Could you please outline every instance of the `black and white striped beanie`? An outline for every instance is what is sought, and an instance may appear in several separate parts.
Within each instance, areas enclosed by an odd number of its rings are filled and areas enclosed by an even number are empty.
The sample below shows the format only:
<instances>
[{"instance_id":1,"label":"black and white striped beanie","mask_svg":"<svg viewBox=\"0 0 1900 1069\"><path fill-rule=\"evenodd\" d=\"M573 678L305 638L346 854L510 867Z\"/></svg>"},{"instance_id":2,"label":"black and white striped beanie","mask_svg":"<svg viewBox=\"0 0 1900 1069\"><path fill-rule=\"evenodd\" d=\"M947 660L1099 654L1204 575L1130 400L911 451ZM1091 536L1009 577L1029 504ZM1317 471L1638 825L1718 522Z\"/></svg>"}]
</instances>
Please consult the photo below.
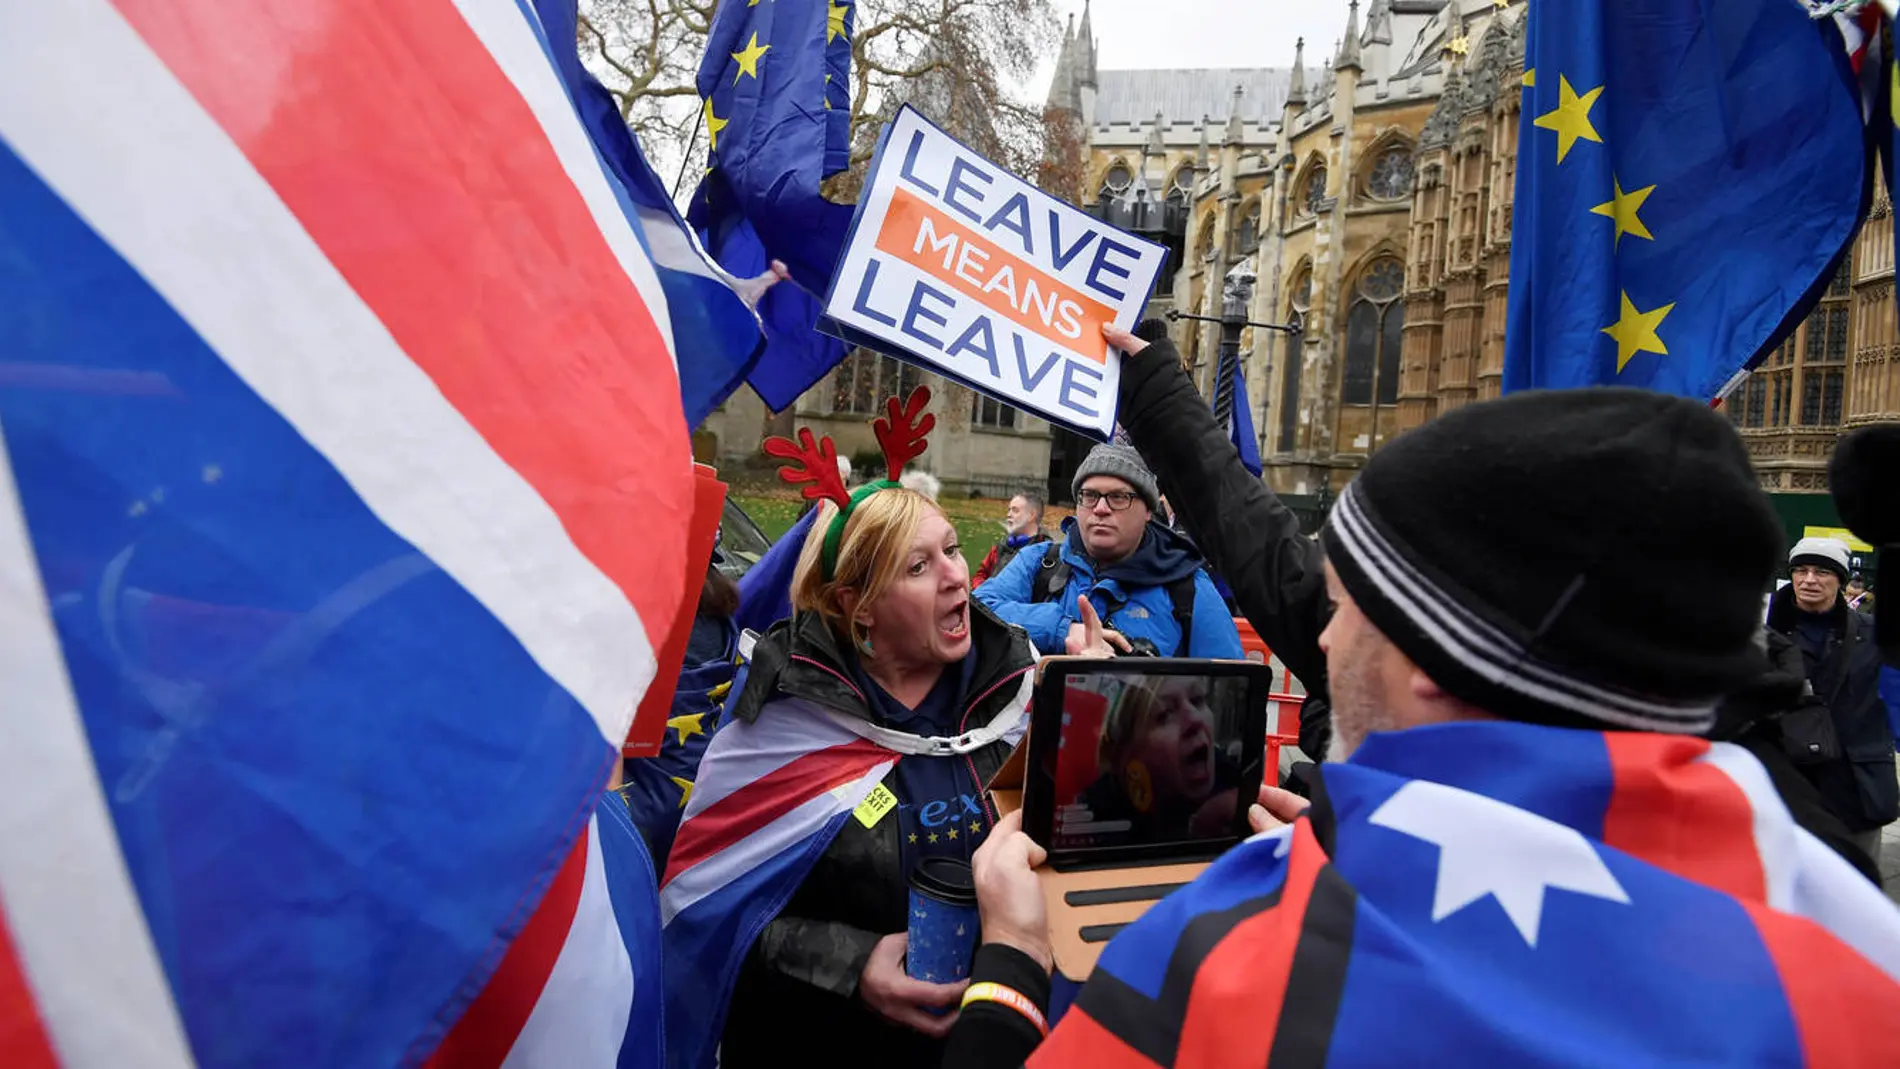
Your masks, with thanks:
<instances>
[{"instance_id":1,"label":"black and white striped beanie","mask_svg":"<svg viewBox=\"0 0 1900 1069\"><path fill-rule=\"evenodd\" d=\"M1761 597L1775 570L1782 546L1780 526L1730 423L1694 401L1630 388L1526 392L1461 408L1402 436L1380 450L1337 501L1321 537L1346 591L1374 625L1447 692L1481 709L1511 719L1562 725L1694 734L1710 729L1719 697L1757 677L1767 666L1752 638L1761 625Z\"/></svg>"}]
</instances>

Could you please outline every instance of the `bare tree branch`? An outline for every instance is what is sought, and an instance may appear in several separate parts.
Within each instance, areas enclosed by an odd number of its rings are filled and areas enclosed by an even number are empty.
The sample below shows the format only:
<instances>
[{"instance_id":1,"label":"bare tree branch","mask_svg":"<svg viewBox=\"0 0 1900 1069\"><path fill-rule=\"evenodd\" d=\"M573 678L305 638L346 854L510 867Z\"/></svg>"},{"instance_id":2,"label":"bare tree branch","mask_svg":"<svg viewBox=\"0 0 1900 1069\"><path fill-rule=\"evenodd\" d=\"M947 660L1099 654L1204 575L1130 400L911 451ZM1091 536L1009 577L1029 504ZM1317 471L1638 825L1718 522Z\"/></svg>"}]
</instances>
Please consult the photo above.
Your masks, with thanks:
<instances>
[{"instance_id":1,"label":"bare tree branch","mask_svg":"<svg viewBox=\"0 0 1900 1069\"><path fill-rule=\"evenodd\" d=\"M880 128L903 102L910 103L999 163L1026 175L1045 167L1045 146L1053 146L1038 102L1021 96L1041 57L1051 54L1060 38L1051 0L857 0L851 41L850 170L824 183L828 197L854 197ZM718 0L581 0L580 36L584 62L607 87L656 168L670 174L684 162L689 169L704 165L706 135L695 131L700 116L695 79Z\"/></svg>"}]
</instances>

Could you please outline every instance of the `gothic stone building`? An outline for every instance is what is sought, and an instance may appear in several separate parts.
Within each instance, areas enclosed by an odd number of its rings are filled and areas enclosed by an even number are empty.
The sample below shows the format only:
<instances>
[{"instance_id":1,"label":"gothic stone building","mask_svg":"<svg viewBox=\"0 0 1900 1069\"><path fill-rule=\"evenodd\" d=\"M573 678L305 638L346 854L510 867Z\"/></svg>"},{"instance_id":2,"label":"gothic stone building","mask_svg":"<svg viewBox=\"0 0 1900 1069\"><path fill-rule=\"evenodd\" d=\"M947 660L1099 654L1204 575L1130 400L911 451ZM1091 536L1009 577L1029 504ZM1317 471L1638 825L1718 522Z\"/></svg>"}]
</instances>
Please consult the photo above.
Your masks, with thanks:
<instances>
[{"instance_id":1,"label":"gothic stone building","mask_svg":"<svg viewBox=\"0 0 1900 1069\"><path fill-rule=\"evenodd\" d=\"M1254 276L1247 319L1301 326L1297 337L1249 327L1240 338L1246 389L1268 481L1283 495L1335 494L1381 444L1432 417L1500 391L1526 12L1525 0L1369 0L1364 12L1356 0L1324 68L1307 67L1302 41L1289 68L1098 71L1088 8L1066 36L1046 105L1051 124L1066 124L1073 167L1054 159L1052 191L1171 249L1170 263L1148 311L1220 316L1228 275ZM1900 416L1900 332L1896 331L1892 210L1880 183L1874 210L1841 274L1814 313L1726 402L1770 491L1823 492L1828 452L1843 429ZM836 435L843 453L875 450L867 422L882 397L931 381L941 433L924 460L951 491L993 494L1040 485L1060 500L1088 443L1026 415L883 357L859 352L782 416ZM755 455L767 412L747 389L704 427L701 445L729 460ZM1211 397L1217 364L1218 325L1178 320L1176 342Z\"/></svg>"},{"instance_id":2,"label":"gothic stone building","mask_svg":"<svg viewBox=\"0 0 1900 1069\"><path fill-rule=\"evenodd\" d=\"M1301 325L1297 338L1249 327L1240 340L1246 386L1268 481L1282 494L1335 494L1381 444L1430 418L1500 391L1526 11L1523 0L1371 0L1363 12L1355 1L1326 71L1309 70L1298 42L1292 68L1097 73L1087 32L1070 37L1049 99L1052 109L1071 109L1085 145L1087 178L1075 194L1100 215L1170 245L1174 268L1150 309L1220 316L1226 275L1249 273L1256 277L1247 319ZM1824 492L1826 459L1838 434L1861 423L1900 418L1900 347L1894 320L1892 213L1881 185L1874 211L1841 275L1813 315L1726 404L1754 455L1765 489ZM1173 327L1180 350L1212 395L1219 327L1181 319Z\"/></svg>"}]
</instances>

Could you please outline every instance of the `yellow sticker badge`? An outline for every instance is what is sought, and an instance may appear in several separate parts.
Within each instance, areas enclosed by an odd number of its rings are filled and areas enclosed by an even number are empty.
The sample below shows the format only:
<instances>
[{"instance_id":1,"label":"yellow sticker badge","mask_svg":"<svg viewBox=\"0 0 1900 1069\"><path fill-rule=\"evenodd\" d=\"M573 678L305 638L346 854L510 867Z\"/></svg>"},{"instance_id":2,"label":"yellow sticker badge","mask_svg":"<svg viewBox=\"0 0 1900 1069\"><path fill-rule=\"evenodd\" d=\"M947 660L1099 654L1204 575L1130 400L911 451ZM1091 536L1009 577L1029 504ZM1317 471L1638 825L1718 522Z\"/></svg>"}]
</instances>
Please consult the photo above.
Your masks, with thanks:
<instances>
[{"instance_id":1,"label":"yellow sticker badge","mask_svg":"<svg viewBox=\"0 0 1900 1069\"><path fill-rule=\"evenodd\" d=\"M893 792L880 783L854 811L854 816L866 829L873 828L887 814L898 805L898 800Z\"/></svg>"}]
</instances>

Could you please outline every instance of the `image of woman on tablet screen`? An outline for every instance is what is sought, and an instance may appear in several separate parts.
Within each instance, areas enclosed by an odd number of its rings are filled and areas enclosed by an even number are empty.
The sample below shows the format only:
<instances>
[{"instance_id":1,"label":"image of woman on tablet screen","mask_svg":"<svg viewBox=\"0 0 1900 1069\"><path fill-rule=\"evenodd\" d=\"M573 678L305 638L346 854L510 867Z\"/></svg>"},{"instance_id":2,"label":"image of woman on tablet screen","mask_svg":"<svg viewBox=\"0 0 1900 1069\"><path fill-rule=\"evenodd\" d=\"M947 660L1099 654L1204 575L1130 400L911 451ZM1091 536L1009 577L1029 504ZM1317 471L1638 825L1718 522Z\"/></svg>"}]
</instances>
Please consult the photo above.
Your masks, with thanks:
<instances>
[{"instance_id":1,"label":"image of woman on tablet screen","mask_svg":"<svg viewBox=\"0 0 1900 1069\"><path fill-rule=\"evenodd\" d=\"M1231 825L1241 768L1220 737L1206 679L1189 676L1156 676L1133 680L1110 702L1096 751L1100 776L1076 801L1087 810L1088 824L1102 836L1101 845L1156 843L1222 835Z\"/></svg>"}]
</instances>

